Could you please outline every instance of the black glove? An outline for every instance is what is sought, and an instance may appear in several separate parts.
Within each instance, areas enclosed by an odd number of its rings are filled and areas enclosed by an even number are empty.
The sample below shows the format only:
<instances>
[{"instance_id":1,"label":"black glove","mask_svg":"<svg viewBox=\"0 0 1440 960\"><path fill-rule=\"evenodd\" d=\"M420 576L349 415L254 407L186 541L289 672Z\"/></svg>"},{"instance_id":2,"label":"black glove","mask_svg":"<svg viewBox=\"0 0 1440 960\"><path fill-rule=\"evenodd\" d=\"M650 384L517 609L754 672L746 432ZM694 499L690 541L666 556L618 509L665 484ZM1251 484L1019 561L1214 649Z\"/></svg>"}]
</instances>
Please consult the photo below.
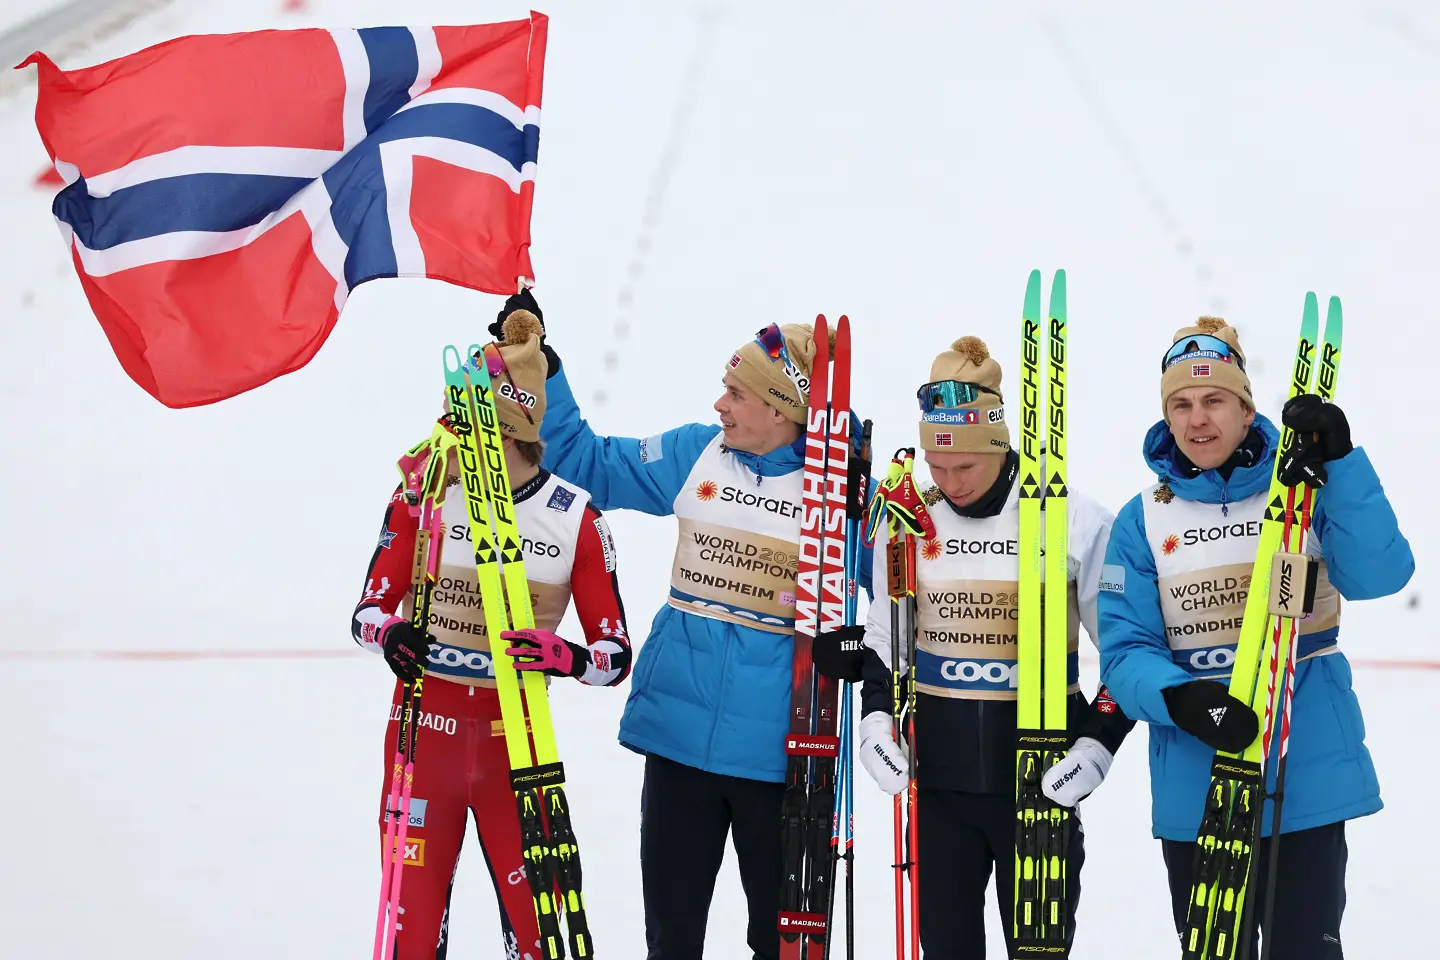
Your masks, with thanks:
<instances>
[{"instance_id":1,"label":"black glove","mask_svg":"<svg viewBox=\"0 0 1440 960\"><path fill-rule=\"evenodd\" d=\"M1254 742L1259 730L1259 720L1249 705L1230 695L1225 684L1209 680L1196 680L1163 690L1163 696L1175 725L1214 749L1227 752L1239 752Z\"/></svg>"},{"instance_id":2,"label":"black glove","mask_svg":"<svg viewBox=\"0 0 1440 960\"><path fill-rule=\"evenodd\" d=\"M386 663L400 680L410 682L421 676L428 653L429 644L435 641L433 637L418 630L407 620L389 626L382 635L383 656Z\"/></svg>"},{"instance_id":3,"label":"black glove","mask_svg":"<svg viewBox=\"0 0 1440 960\"><path fill-rule=\"evenodd\" d=\"M541 339L541 349L547 360L547 379L556 373L560 365L558 356L545 340L543 313L529 287L526 287L518 293L508 297L493 323L488 327L488 331L497 342L503 342L503 325L506 318L516 310L526 310L534 315L541 323L542 330Z\"/></svg>"},{"instance_id":4,"label":"black glove","mask_svg":"<svg viewBox=\"0 0 1440 960\"><path fill-rule=\"evenodd\" d=\"M1304 483L1316 488L1324 486L1329 477L1323 463L1344 457L1353 450L1348 422L1343 411L1337 405L1323 401L1314 394L1301 394L1287 401L1282 411L1282 423L1294 431L1294 440L1290 449L1281 459L1278 475L1281 482L1290 487Z\"/></svg>"},{"instance_id":5,"label":"black glove","mask_svg":"<svg viewBox=\"0 0 1440 960\"><path fill-rule=\"evenodd\" d=\"M812 655L816 669L825 676L856 684L863 680L862 662L864 627L860 625L842 627L834 631L822 633L815 637L812 646Z\"/></svg>"}]
</instances>

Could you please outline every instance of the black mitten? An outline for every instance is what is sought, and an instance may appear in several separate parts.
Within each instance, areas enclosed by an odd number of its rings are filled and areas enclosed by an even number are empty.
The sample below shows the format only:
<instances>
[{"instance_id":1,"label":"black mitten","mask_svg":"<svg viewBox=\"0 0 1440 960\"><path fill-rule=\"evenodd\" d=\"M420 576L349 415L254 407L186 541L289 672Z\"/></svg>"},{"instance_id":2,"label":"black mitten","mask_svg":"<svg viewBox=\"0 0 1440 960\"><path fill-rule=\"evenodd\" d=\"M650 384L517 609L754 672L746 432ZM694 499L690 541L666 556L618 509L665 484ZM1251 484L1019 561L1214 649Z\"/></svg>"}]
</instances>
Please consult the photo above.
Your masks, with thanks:
<instances>
[{"instance_id":1,"label":"black mitten","mask_svg":"<svg viewBox=\"0 0 1440 960\"><path fill-rule=\"evenodd\" d=\"M812 655L816 669L827 677L857 684L863 680L862 663L864 627L860 625L842 627L834 631L821 633L812 642Z\"/></svg>"},{"instance_id":2,"label":"black mitten","mask_svg":"<svg viewBox=\"0 0 1440 960\"><path fill-rule=\"evenodd\" d=\"M1259 733L1259 721L1249 705L1230 695L1225 684L1209 680L1196 680L1163 690L1163 696L1175 725L1214 749L1227 752L1239 752L1251 744Z\"/></svg>"}]
</instances>

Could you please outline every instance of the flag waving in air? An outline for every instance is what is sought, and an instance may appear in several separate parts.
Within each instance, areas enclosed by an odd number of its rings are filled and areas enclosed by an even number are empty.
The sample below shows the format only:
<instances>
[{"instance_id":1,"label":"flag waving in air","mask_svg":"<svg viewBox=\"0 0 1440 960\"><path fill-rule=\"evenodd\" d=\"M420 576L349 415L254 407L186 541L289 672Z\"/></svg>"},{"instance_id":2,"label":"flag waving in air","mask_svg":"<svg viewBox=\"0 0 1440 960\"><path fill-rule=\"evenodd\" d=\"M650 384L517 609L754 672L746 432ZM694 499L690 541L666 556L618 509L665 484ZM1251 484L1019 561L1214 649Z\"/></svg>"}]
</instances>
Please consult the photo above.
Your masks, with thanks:
<instances>
[{"instance_id":1,"label":"flag waving in air","mask_svg":"<svg viewBox=\"0 0 1440 960\"><path fill-rule=\"evenodd\" d=\"M123 368L139 385L169 407L194 406L232 397L304 366L322 346L354 286L377 277L429 277L492 293L513 293L518 278L533 278L528 251L548 18L534 12L528 20L474 26L272 31L179 38L95 67L64 71L39 52L24 62L39 65L36 126L65 185L52 205L87 297Z\"/></svg>"}]
</instances>

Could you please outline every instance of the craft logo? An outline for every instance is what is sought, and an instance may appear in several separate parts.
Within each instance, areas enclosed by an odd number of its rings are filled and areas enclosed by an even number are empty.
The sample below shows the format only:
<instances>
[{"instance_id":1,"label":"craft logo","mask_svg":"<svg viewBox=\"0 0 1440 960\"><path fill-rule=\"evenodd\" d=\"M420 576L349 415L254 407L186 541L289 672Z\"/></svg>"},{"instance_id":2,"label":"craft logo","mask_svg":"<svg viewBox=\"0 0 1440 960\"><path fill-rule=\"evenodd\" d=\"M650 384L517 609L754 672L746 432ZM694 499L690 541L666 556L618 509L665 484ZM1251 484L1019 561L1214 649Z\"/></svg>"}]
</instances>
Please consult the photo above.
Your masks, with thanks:
<instances>
[{"instance_id":1,"label":"craft logo","mask_svg":"<svg viewBox=\"0 0 1440 960\"><path fill-rule=\"evenodd\" d=\"M1192 377L1196 378L1203 377L1211 377L1210 363L1197 363L1192 365L1191 369Z\"/></svg>"},{"instance_id":2,"label":"craft logo","mask_svg":"<svg viewBox=\"0 0 1440 960\"><path fill-rule=\"evenodd\" d=\"M718 486L714 481L704 480L697 485L696 492L697 498L703 502L708 502L712 501L716 498L718 491Z\"/></svg>"},{"instance_id":3,"label":"craft logo","mask_svg":"<svg viewBox=\"0 0 1440 960\"><path fill-rule=\"evenodd\" d=\"M567 512L572 505L575 499L575 494L571 491L563 487L557 487L553 492L547 504L547 507L558 512Z\"/></svg>"},{"instance_id":4,"label":"craft logo","mask_svg":"<svg viewBox=\"0 0 1440 960\"><path fill-rule=\"evenodd\" d=\"M1171 534L1165 538L1161 545L1164 556L1170 556L1177 550L1180 544L1178 536Z\"/></svg>"},{"instance_id":5,"label":"craft logo","mask_svg":"<svg viewBox=\"0 0 1440 960\"><path fill-rule=\"evenodd\" d=\"M943 548L941 543L936 539L928 539L924 541L922 548L922 556L924 560L931 561L936 560L941 556Z\"/></svg>"},{"instance_id":6,"label":"craft logo","mask_svg":"<svg viewBox=\"0 0 1440 960\"><path fill-rule=\"evenodd\" d=\"M934 442L937 447L949 447L953 446L953 433L947 432L937 432L934 436Z\"/></svg>"}]
</instances>

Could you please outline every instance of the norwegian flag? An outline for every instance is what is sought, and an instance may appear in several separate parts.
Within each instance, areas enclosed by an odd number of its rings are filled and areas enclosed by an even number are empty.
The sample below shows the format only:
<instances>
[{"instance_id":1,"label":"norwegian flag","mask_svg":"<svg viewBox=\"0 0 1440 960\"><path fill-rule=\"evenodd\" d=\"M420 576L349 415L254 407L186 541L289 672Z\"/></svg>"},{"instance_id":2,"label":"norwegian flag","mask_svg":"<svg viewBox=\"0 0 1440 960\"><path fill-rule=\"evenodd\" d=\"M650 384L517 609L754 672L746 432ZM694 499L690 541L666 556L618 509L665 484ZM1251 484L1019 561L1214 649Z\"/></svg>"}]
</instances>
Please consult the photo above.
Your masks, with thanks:
<instances>
[{"instance_id":1,"label":"norwegian flag","mask_svg":"<svg viewBox=\"0 0 1440 960\"><path fill-rule=\"evenodd\" d=\"M135 382L169 407L193 406L229 398L304 366L325 342L354 286L377 277L428 277L492 293L513 293L519 278L532 279L529 244L548 18L533 12L528 20L473 26L274 31L179 38L98 66L63 72L41 52L24 61L40 68L35 124L64 183L52 206L86 295L121 364Z\"/></svg>"},{"instance_id":2,"label":"norwegian flag","mask_svg":"<svg viewBox=\"0 0 1440 960\"><path fill-rule=\"evenodd\" d=\"M1211 369L1209 363L1194 363L1191 368L1192 378L1207 377L1211 376Z\"/></svg>"}]
</instances>

